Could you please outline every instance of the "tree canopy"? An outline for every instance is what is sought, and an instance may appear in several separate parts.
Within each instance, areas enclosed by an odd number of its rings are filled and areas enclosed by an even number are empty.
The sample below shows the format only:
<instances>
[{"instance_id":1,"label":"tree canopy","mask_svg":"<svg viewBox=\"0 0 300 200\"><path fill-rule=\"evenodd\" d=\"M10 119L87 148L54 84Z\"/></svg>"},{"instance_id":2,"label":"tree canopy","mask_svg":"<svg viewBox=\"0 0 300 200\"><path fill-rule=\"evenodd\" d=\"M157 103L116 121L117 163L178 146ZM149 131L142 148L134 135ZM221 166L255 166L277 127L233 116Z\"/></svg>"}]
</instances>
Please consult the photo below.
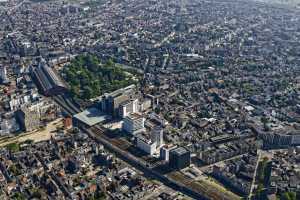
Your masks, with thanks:
<instances>
[{"instance_id":1,"label":"tree canopy","mask_svg":"<svg viewBox=\"0 0 300 200\"><path fill-rule=\"evenodd\" d=\"M69 83L70 87L71 94L76 97L82 99L88 99L96 97L106 92L110 92L117 89L136 83L129 74L125 70L118 66L116 66L114 62L110 60L103 64L96 56L88 55L80 55L73 60L70 65L66 66L63 71L63 75L66 81Z\"/></svg>"}]
</instances>

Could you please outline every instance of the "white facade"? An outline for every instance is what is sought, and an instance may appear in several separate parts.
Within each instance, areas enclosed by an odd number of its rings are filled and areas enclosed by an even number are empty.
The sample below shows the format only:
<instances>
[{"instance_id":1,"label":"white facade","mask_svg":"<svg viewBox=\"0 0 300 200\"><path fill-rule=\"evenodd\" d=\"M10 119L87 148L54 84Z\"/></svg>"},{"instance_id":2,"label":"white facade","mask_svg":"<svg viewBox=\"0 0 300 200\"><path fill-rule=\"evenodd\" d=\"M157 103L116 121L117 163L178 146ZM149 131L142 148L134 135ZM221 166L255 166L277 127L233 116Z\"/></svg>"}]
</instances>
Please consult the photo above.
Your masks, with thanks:
<instances>
[{"instance_id":1,"label":"white facade","mask_svg":"<svg viewBox=\"0 0 300 200\"><path fill-rule=\"evenodd\" d=\"M165 161L169 161L169 153L171 150L176 148L178 146L175 146L171 145L173 146L165 145L161 147L160 150L160 158Z\"/></svg>"},{"instance_id":2,"label":"white facade","mask_svg":"<svg viewBox=\"0 0 300 200\"><path fill-rule=\"evenodd\" d=\"M157 127L153 129L153 131L149 134L151 135L145 134L140 134L136 136L137 142L137 147L150 155L152 155L160 149L163 143L163 130L161 127Z\"/></svg>"},{"instance_id":3,"label":"white facade","mask_svg":"<svg viewBox=\"0 0 300 200\"><path fill-rule=\"evenodd\" d=\"M1 121L0 119L0 135L2 136L12 133L16 132L16 131L20 130L19 124L17 123L15 118L11 118L13 119L5 119Z\"/></svg>"},{"instance_id":4,"label":"white facade","mask_svg":"<svg viewBox=\"0 0 300 200\"><path fill-rule=\"evenodd\" d=\"M137 113L138 111L138 99L134 99L136 100L132 100L125 103L121 105L120 105L119 109L120 115L123 119L124 118L128 116L132 113Z\"/></svg>"},{"instance_id":5,"label":"white facade","mask_svg":"<svg viewBox=\"0 0 300 200\"><path fill-rule=\"evenodd\" d=\"M151 139L152 141L157 143L157 148L160 148L163 144L163 128L161 127L156 127L152 130L151 135Z\"/></svg>"},{"instance_id":6,"label":"white facade","mask_svg":"<svg viewBox=\"0 0 300 200\"><path fill-rule=\"evenodd\" d=\"M144 111L150 109L152 104L151 99L145 99L143 103L141 105L141 110Z\"/></svg>"},{"instance_id":7,"label":"white facade","mask_svg":"<svg viewBox=\"0 0 300 200\"><path fill-rule=\"evenodd\" d=\"M128 115L130 116L125 117L123 121L123 125L122 129L128 133L135 135L136 134L140 132L142 132L146 129L144 127L145 119L142 115L135 113L133 114Z\"/></svg>"},{"instance_id":8,"label":"white facade","mask_svg":"<svg viewBox=\"0 0 300 200\"><path fill-rule=\"evenodd\" d=\"M8 82L7 71L5 66L1 67L0 65L0 78L2 83L7 83Z\"/></svg>"},{"instance_id":9,"label":"white facade","mask_svg":"<svg viewBox=\"0 0 300 200\"><path fill-rule=\"evenodd\" d=\"M136 113L139 111L138 107L139 109L138 105L139 101L138 103L138 99L134 99L136 100L133 100L133 111L131 112Z\"/></svg>"},{"instance_id":10,"label":"white facade","mask_svg":"<svg viewBox=\"0 0 300 200\"><path fill-rule=\"evenodd\" d=\"M147 153L151 155L152 155L156 152L156 148L157 146L156 142L151 142L153 141L149 140L139 137L137 137L137 147Z\"/></svg>"},{"instance_id":11,"label":"white facade","mask_svg":"<svg viewBox=\"0 0 300 200\"><path fill-rule=\"evenodd\" d=\"M160 158L165 161L169 161L169 149L165 147L162 147L160 150Z\"/></svg>"},{"instance_id":12,"label":"white facade","mask_svg":"<svg viewBox=\"0 0 300 200\"><path fill-rule=\"evenodd\" d=\"M22 96L18 98L11 99L9 102L10 110L13 111L19 109L21 107L26 105L32 101L30 100L36 100L34 99L29 95L25 95L23 96Z\"/></svg>"}]
</instances>

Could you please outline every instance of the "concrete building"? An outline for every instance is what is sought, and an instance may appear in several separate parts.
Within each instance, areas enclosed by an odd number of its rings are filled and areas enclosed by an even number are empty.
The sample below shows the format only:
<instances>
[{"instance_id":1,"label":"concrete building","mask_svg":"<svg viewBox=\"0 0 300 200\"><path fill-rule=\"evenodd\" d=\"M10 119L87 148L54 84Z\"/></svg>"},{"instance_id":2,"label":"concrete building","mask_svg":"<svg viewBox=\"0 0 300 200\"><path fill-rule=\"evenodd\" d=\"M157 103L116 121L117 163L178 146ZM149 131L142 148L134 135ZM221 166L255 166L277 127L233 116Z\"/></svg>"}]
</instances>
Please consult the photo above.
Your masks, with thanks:
<instances>
[{"instance_id":1,"label":"concrete building","mask_svg":"<svg viewBox=\"0 0 300 200\"><path fill-rule=\"evenodd\" d=\"M27 41L23 41L25 42L21 42L20 46L19 44L20 55L23 56L33 56L35 55L37 51L36 47L29 42Z\"/></svg>"},{"instance_id":2,"label":"concrete building","mask_svg":"<svg viewBox=\"0 0 300 200\"><path fill-rule=\"evenodd\" d=\"M129 100L122 103L119 107L119 116L123 118L124 118L129 115L129 114L138 112L138 99L134 99L136 100Z\"/></svg>"},{"instance_id":3,"label":"concrete building","mask_svg":"<svg viewBox=\"0 0 300 200\"><path fill-rule=\"evenodd\" d=\"M159 126L156 126L151 132L151 139L152 141L157 143L157 148L160 148L163 144L163 128Z\"/></svg>"},{"instance_id":4,"label":"concrete building","mask_svg":"<svg viewBox=\"0 0 300 200\"><path fill-rule=\"evenodd\" d=\"M141 104L140 107L141 111L145 111L151 108L152 104L152 103L151 99L146 98Z\"/></svg>"},{"instance_id":5,"label":"concrete building","mask_svg":"<svg viewBox=\"0 0 300 200\"><path fill-rule=\"evenodd\" d=\"M11 133L12 133L16 132L20 130L20 127L15 118L7 119L0 118L0 136L5 136Z\"/></svg>"},{"instance_id":6,"label":"concrete building","mask_svg":"<svg viewBox=\"0 0 300 200\"><path fill-rule=\"evenodd\" d=\"M54 120L57 119L60 110L57 105L52 102L53 101L43 100L45 101L40 101L33 104L21 106L15 113L16 114L16 118L21 127L24 131L31 131L36 129L43 125L43 123L46 123Z\"/></svg>"},{"instance_id":7,"label":"concrete building","mask_svg":"<svg viewBox=\"0 0 300 200\"><path fill-rule=\"evenodd\" d=\"M150 155L152 155L156 152L157 146L156 142L154 142L149 138L143 137L142 135L138 135L136 139L137 139L137 147L143 151Z\"/></svg>"},{"instance_id":8,"label":"concrete building","mask_svg":"<svg viewBox=\"0 0 300 200\"><path fill-rule=\"evenodd\" d=\"M16 117L21 127L24 131L31 131L35 130L39 128L41 124L40 118L40 114L39 110L34 108L35 107L25 107L23 108L22 108L16 112Z\"/></svg>"},{"instance_id":9,"label":"concrete building","mask_svg":"<svg viewBox=\"0 0 300 200\"><path fill-rule=\"evenodd\" d=\"M293 135L292 138L292 142L291 142L293 146L299 146L300 144L300 134L296 135Z\"/></svg>"},{"instance_id":10,"label":"concrete building","mask_svg":"<svg viewBox=\"0 0 300 200\"><path fill-rule=\"evenodd\" d=\"M298 133L264 133L259 136L263 139L265 149L266 148L281 148L300 145L300 134Z\"/></svg>"},{"instance_id":11,"label":"concrete building","mask_svg":"<svg viewBox=\"0 0 300 200\"><path fill-rule=\"evenodd\" d=\"M7 76L7 70L5 66L1 66L3 67L0 66L0 78L1 83L5 84L9 82L9 80Z\"/></svg>"},{"instance_id":12,"label":"concrete building","mask_svg":"<svg viewBox=\"0 0 300 200\"><path fill-rule=\"evenodd\" d=\"M190 158L191 160L190 152L186 149L183 147L178 147L178 148L171 150L169 154L169 166L172 168L176 170L180 170L190 166Z\"/></svg>"},{"instance_id":13,"label":"concrete building","mask_svg":"<svg viewBox=\"0 0 300 200\"><path fill-rule=\"evenodd\" d=\"M160 158L165 161L169 161L169 153L171 150L176 148L176 146L172 145L165 145L161 147L160 150Z\"/></svg>"},{"instance_id":14,"label":"concrete building","mask_svg":"<svg viewBox=\"0 0 300 200\"><path fill-rule=\"evenodd\" d=\"M166 127L164 126L168 125L167 119L166 121L163 117L162 117L153 112L154 113L152 113L149 115L150 119L154 121L161 126Z\"/></svg>"},{"instance_id":15,"label":"concrete building","mask_svg":"<svg viewBox=\"0 0 300 200\"><path fill-rule=\"evenodd\" d=\"M121 105L131 100L130 99L135 87L136 86L132 85L128 86L128 87L120 89L108 94L106 94L100 97L100 106L101 110L113 116L114 117L120 117L120 105ZM127 107L130 108L130 106Z\"/></svg>"},{"instance_id":16,"label":"concrete building","mask_svg":"<svg viewBox=\"0 0 300 200\"><path fill-rule=\"evenodd\" d=\"M160 149L163 144L163 129L160 127L155 127L150 133L149 135L149 132L141 132L141 133L136 135L137 145L138 148L151 155L152 155Z\"/></svg>"},{"instance_id":17,"label":"concrete building","mask_svg":"<svg viewBox=\"0 0 300 200\"><path fill-rule=\"evenodd\" d=\"M128 96L123 94L119 94L118 96L109 96L107 100L108 103L105 105L107 105L107 109L108 113L109 113L113 116L115 117L119 117L119 106L123 103L129 100L129 97Z\"/></svg>"},{"instance_id":18,"label":"concrete building","mask_svg":"<svg viewBox=\"0 0 300 200\"><path fill-rule=\"evenodd\" d=\"M144 125L145 121L145 119L141 114L135 113L133 113L124 118L123 123L122 129L125 131L130 134L135 135L138 133L145 131Z\"/></svg>"}]
</instances>

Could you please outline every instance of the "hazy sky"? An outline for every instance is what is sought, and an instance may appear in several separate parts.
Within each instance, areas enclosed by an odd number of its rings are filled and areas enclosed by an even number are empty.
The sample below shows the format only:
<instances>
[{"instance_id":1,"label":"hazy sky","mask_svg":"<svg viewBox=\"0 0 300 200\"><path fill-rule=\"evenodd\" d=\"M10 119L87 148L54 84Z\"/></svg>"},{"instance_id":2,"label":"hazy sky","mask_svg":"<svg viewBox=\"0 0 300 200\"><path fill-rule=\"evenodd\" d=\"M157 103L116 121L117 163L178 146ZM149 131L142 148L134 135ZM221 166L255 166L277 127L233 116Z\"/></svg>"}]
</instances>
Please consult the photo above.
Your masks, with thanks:
<instances>
[{"instance_id":1,"label":"hazy sky","mask_svg":"<svg viewBox=\"0 0 300 200\"><path fill-rule=\"evenodd\" d=\"M280 3L285 4L296 5L300 5L300 0L252 0L255 1L265 2L274 3Z\"/></svg>"}]
</instances>

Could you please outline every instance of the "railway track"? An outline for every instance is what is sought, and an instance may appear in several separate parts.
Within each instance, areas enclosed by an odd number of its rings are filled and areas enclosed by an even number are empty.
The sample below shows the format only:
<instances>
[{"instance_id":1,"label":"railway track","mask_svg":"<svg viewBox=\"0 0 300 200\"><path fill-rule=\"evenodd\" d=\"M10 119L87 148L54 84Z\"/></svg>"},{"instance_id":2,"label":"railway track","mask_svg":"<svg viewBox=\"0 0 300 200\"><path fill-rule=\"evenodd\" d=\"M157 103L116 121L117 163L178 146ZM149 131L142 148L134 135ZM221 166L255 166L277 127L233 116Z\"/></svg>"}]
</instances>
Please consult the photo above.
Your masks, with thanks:
<instances>
[{"instance_id":1,"label":"railway track","mask_svg":"<svg viewBox=\"0 0 300 200\"><path fill-rule=\"evenodd\" d=\"M101 144L109 151L115 154L119 158L126 162L132 166L143 172L145 176L155 179L161 182L167 186L174 189L174 190L179 191L195 199L200 200L208 200L208 198L199 193L185 185L177 181L171 179L148 167L150 165L144 161L139 159L116 145L111 143L111 139L106 136L105 133L106 130L99 126L94 127L90 128L81 127L77 127L84 132L91 138ZM53 97L57 104L60 105L63 110L68 114L73 115L77 113L77 109L72 106L67 105L67 102L60 97Z\"/></svg>"}]
</instances>

